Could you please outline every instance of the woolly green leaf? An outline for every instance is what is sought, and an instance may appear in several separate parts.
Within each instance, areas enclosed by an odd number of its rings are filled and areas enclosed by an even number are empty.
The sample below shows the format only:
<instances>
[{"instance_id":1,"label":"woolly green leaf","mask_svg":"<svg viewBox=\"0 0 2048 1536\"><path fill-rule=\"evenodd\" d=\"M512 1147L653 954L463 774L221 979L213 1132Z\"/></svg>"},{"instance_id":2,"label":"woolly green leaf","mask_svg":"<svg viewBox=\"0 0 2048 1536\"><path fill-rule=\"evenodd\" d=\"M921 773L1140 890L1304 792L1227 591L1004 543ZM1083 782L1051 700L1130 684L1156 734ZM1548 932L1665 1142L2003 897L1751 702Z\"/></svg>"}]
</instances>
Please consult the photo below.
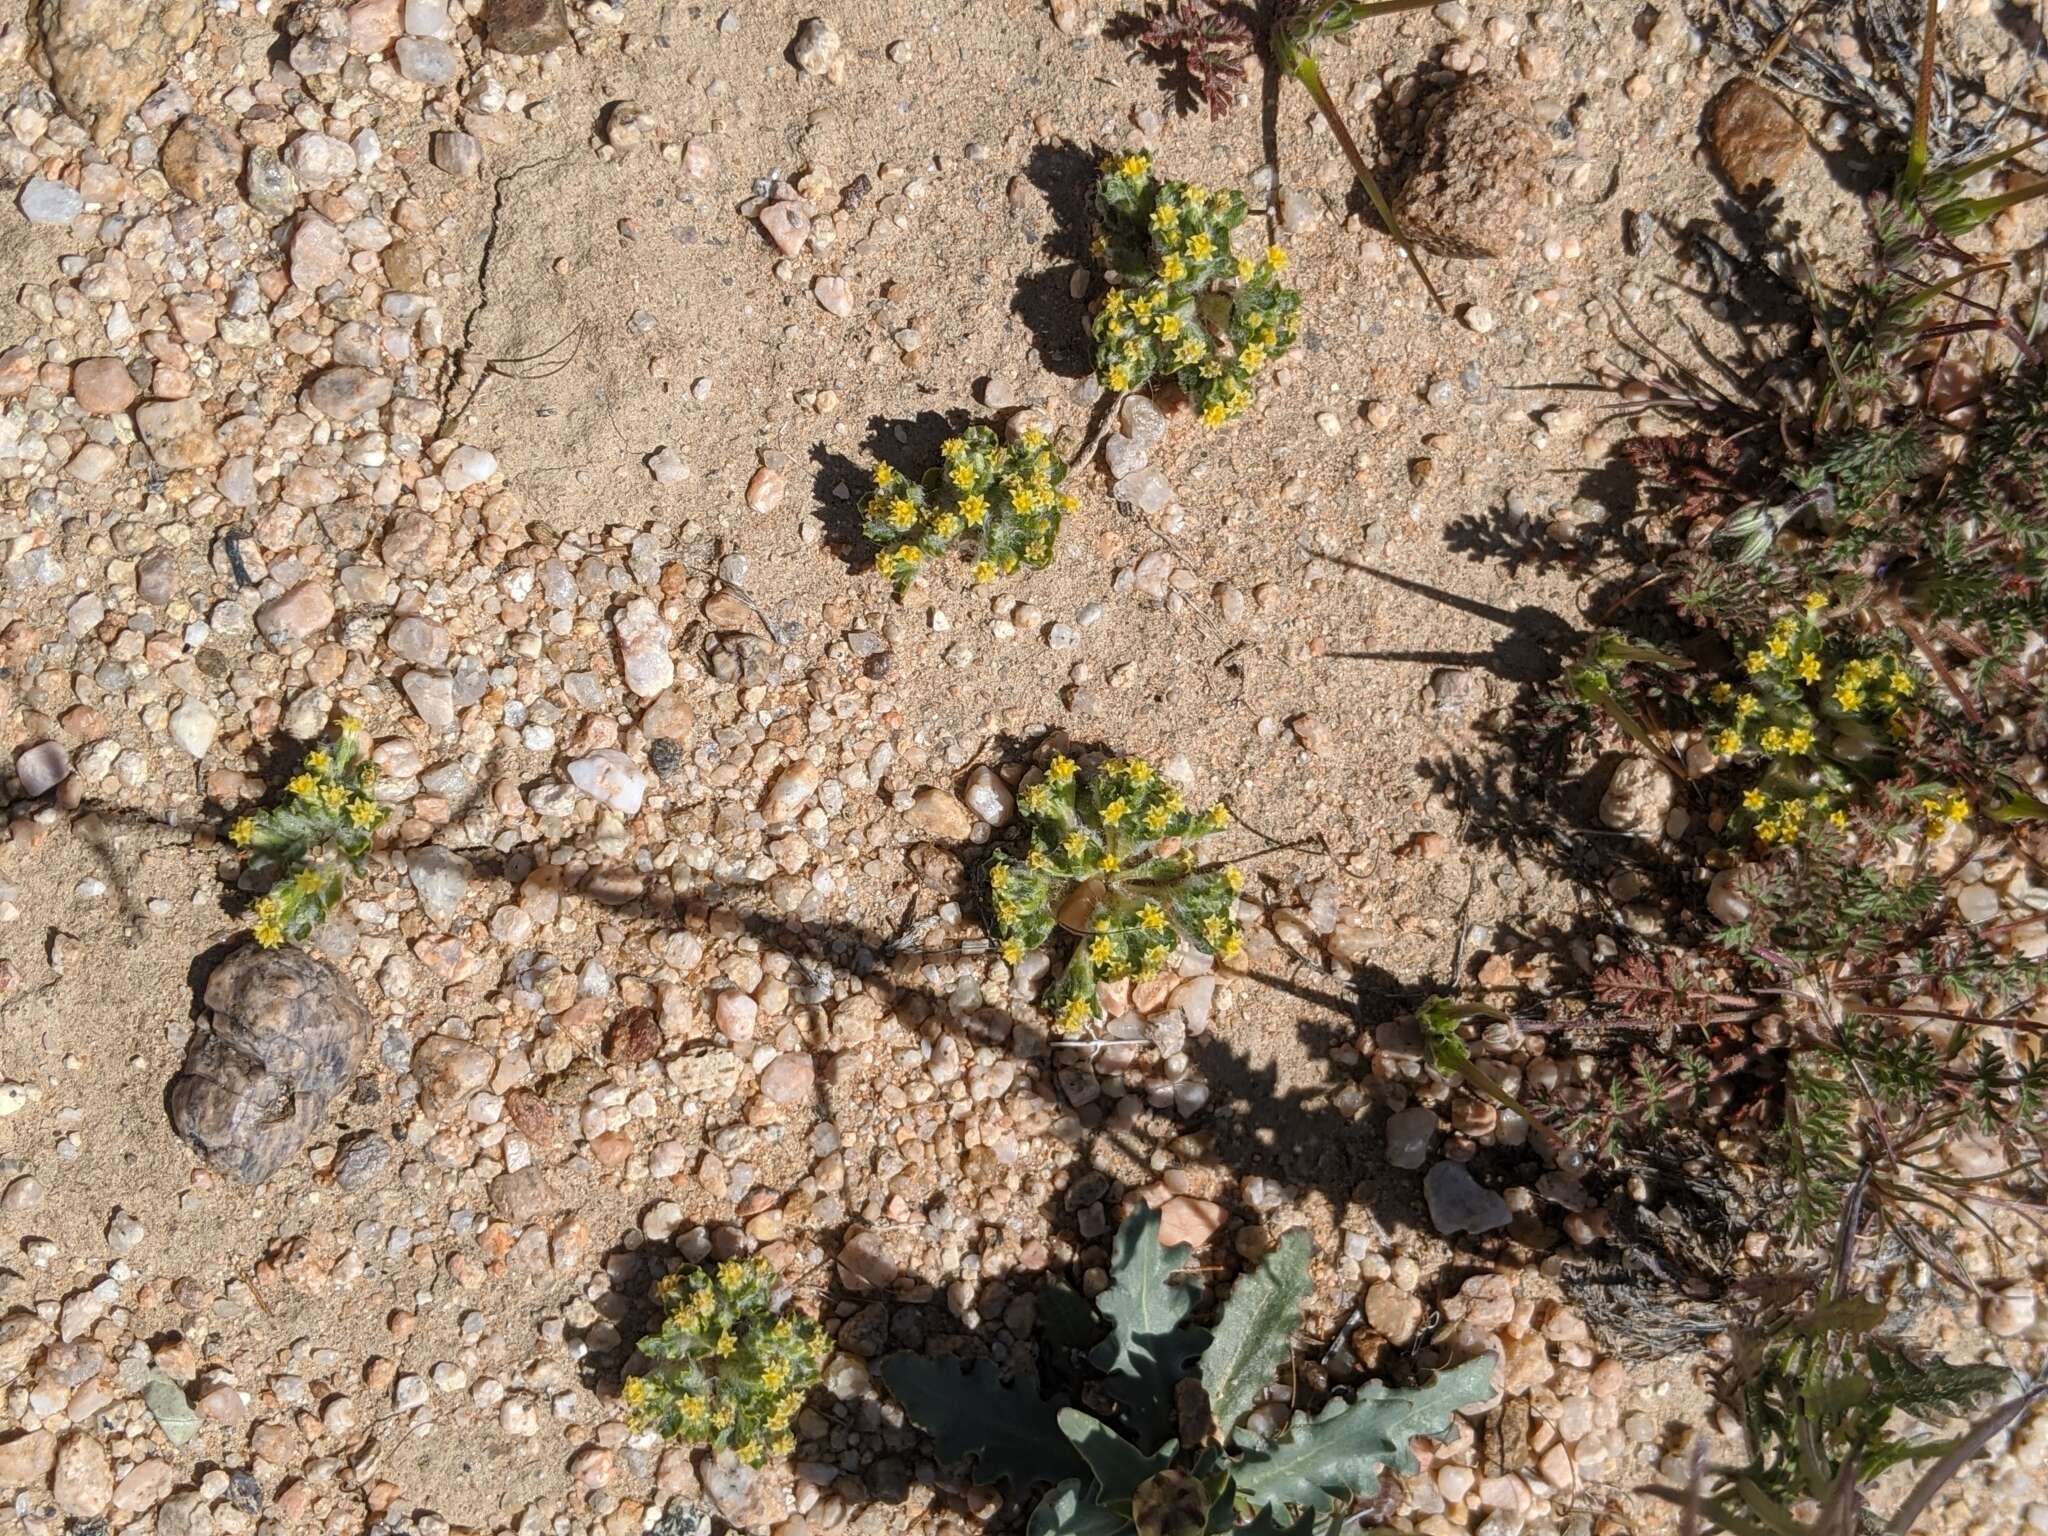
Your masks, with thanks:
<instances>
[{"instance_id":1,"label":"woolly green leaf","mask_svg":"<svg viewBox=\"0 0 2048 1536\"><path fill-rule=\"evenodd\" d=\"M984 1360L963 1371L956 1361L899 1354L882 1361L879 1373L912 1421L930 1436L939 1460L949 1463L975 1462L975 1476L982 1482L1008 1481L1018 1491L1040 1481L1055 1482L1085 1473L1085 1465L1061 1433L1055 1411L1039 1394L1036 1377L1025 1374L1005 1383L995 1362Z\"/></svg>"},{"instance_id":2,"label":"woolly green leaf","mask_svg":"<svg viewBox=\"0 0 2048 1536\"><path fill-rule=\"evenodd\" d=\"M1041 1336L1056 1348L1078 1350L1088 1348L1100 1334L1100 1323L1088 1301L1063 1281L1053 1279L1041 1286L1038 1295L1038 1312Z\"/></svg>"},{"instance_id":3,"label":"woolly green leaf","mask_svg":"<svg viewBox=\"0 0 2048 1536\"><path fill-rule=\"evenodd\" d=\"M1193 1256L1190 1245L1163 1246L1158 1239L1159 1214L1146 1207L1133 1214L1117 1233L1111 1265L1113 1285L1097 1299L1111 1332L1090 1352L1089 1360L1107 1375L1103 1391L1126 1412L1133 1437L1142 1448L1156 1447L1171 1429L1174 1387L1191 1372L1210 1338L1205 1330L1184 1326L1196 1300L1193 1288L1173 1283L1172 1278Z\"/></svg>"},{"instance_id":4,"label":"woolly green leaf","mask_svg":"<svg viewBox=\"0 0 2048 1536\"><path fill-rule=\"evenodd\" d=\"M1213 1341L1201 1361L1201 1377L1219 1431L1226 1434L1251 1407L1288 1357L1295 1328L1312 1289L1309 1268L1311 1247L1307 1232L1298 1229L1289 1233L1252 1273L1238 1280L1220 1316Z\"/></svg>"},{"instance_id":5,"label":"woolly green leaf","mask_svg":"<svg viewBox=\"0 0 2048 1536\"><path fill-rule=\"evenodd\" d=\"M1304 1512L1298 1521L1290 1525L1271 1507L1260 1509L1249 1522L1235 1528L1243 1536L1310 1536L1316 1518L1314 1512Z\"/></svg>"},{"instance_id":6,"label":"woolly green leaf","mask_svg":"<svg viewBox=\"0 0 2048 1536\"><path fill-rule=\"evenodd\" d=\"M1059 1427L1093 1473L1103 1503L1113 1505L1128 1503L1139 1484L1171 1462L1171 1450L1147 1456L1102 1422L1084 1411L1066 1407L1057 1416Z\"/></svg>"},{"instance_id":7,"label":"woolly green leaf","mask_svg":"<svg viewBox=\"0 0 2048 1536\"><path fill-rule=\"evenodd\" d=\"M1236 1478L1239 1490L1255 1506L1276 1512L1283 1507L1321 1512L1376 1491L1382 1465L1409 1474L1418 1466L1409 1444L1414 1437L1441 1437L1456 1411L1489 1396L1498 1359L1489 1353L1436 1376L1422 1387L1406 1391L1371 1383L1350 1400L1333 1402L1314 1419L1298 1413L1278 1442L1252 1450L1240 1463Z\"/></svg>"},{"instance_id":8,"label":"woolly green leaf","mask_svg":"<svg viewBox=\"0 0 2048 1536\"><path fill-rule=\"evenodd\" d=\"M1028 1536L1115 1536L1129 1529L1128 1521L1088 1497L1080 1480L1069 1480L1051 1491L1039 1504L1028 1526Z\"/></svg>"}]
</instances>

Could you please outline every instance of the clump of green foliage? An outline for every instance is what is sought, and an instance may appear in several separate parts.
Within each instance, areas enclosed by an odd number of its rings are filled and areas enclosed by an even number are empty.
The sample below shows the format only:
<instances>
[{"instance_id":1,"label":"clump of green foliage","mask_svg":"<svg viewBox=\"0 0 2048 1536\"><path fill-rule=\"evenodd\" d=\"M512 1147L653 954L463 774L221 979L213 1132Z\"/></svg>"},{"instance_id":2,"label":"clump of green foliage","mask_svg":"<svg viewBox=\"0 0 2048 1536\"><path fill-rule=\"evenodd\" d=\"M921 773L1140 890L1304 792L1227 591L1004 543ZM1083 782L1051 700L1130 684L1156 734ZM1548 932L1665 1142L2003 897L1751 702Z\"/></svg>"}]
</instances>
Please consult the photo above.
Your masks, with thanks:
<instances>
[{"instance_id":1,"label":"clump of green foliage","mask_svg":"<svg viewBox=\"0 0 2048 1536\"><path fill-rule=\"evenodd\" d=\"M1065 931L1073 946L1059 975L1041 999L1061 1033L1072 1034L1104 1016L1101 983L1158 974L1183 938L1205 952L1230 959L1242 946L1234 905L1243 880L1235 867L1199 865L1193 851L1197 842L1227 826L1228 812L1219 804L1197 812L1142 759L1112 759L1085 777L1072 759L1056 754L1041 779L1025 788L1018 800L1023 828L1022 853L999 851L989 862L988 881L1001 952L1011 965Z\"/></svg>"},{"instance_id":2,"label":"clump of green foliage","mask_svg":"<svg viewBox=\"0 0 2048 1536\"><path fill-rule=\"evenodd\" d=\"M818 1378L830 1346L822 1330L808 1317L786 1314L773 1267L761 1259L732 1260L713 1268L682 1271L664 1278L656 1293L665 1313L660 1330L640 1340L639 1351L652 1362L649 1370L626 1381L623 1392L631 1425L674 1439L729 1452L755 1467L771 1456L788 1456L795 1445L789 1426Z\"/></svg>"},{"instance_id":3,"label":"clump of green foliage","mask_svg":"<svg viewBox=\"0 0 2048 1536\"><path fill-rule=\"evenodd\" d=\"M1062 516L1073 508L1075 498L1059 489L1068 469L1041 432L1029 428L1007 445L987 426L974 425L942 443L942 464L913 481L885 461L874 468L874 490L862 505L864 535L881 547L875 565L902 592L939 556L960 542L974 554L973 575L978 582L1013 573L1020 565L1038 569L1051 562Z\"/></svg>"},{"instance_id":4,"label":"clump of green foliage","mask_svg":"<svg viewBox=\"0 0 2048 1536\"><path fill-rule=\"evenodd\" d=\"M1191 1323L1199 1290L1182 1279L1193 1249L1161 1245L1157 1212L1141 1209L1126 1220L1115 1238L1110 1286L1098 1299L1100 1322L1075 1293L1061 1288L1040 1301L1046 1331L1078 1387L1063 1398L1047 1398L1034 1375L1004 1379L992 1361L964 1369L958 1361L899 1355L882 1362L880 1376L946 1463L970 1463L979 1482L1008 1484L1014 1495L1050 1483L1029 1524L1030 1536L1222 1536L1233 1531L1278 1536L1338 1524L1352 1504L1375 1494L1382 1467L1413 1473L1412 1438L1444 1436L1454 1413L1489 1396L1497 1359L1487 1354L1440 1373L1420 1388L1392 1390L1377 1382L1314 1413L1296 1410L1270 1440L1244 1422L1291 1356L1293 1335L1312 1290L1307 1234L1292 1232L1251 1272L1235 1283L1212 1331Z\"/></svg>"},{"instance_id":5,"label":"clump of green foliage","mask_svg":"<svg viewBox=\"0 0 2048 1536\"><path fill-rule=\"evenodd\" d=\"M1584 1023L1626 1043L1632 1062L1579 1117L1602 1144L1651 1131L1680 1106L1717 1114L1720 1146L1756 1160L1783 1192L1785 1224L1798 1244L1818 1244L1848 1208L1960 1283L1969 1275L1944 1234L1998 1203L2039 1201L2026 1182L2048 1135L2048 1063L2025 1013L2048 971L2024 941L2024 924L1959 909L1957 869L2038 862L2048 806L2048 685L2037 638L2048 628L2048 304L2023 290L2009 261L1964 245L1990 219L2048 191L2048 179L2017 173L2028 144L1987 152L1960 121L1938 135L1937 19L1931 2L1921 13L1917 99L1891 189L1870 200L1867 247L1826 268L1759 244L1739 272L1717 241L1693 242L1719 299L1750 336L1745 353L1696 370L1646 338L1618 408L1659 421L1620 444L1664 543L1670 608L1637 607L1565 677L1582 725L1603 717L1697 788L1721 843L1705 852L1717 925L1694 952L1615 967ZM2007 1172L1966 1177L1943 1154L1965 1132L1995 1142Z\"/></svg>"},{"instance_id":6,"label":"clump of green foliage","mask_svg":"<svg viewBox=\"0 0 2048 1536\"><path fill-rule=\"evenodd\" d=\"M1241 195L1154 177L1150 155L1135 152L1105 157L1095 191L1097 226L1093 253L1107 268L1107 287L1091 321L1096 378L1114 393L1141 390L1157 380L1174 383L1190 399L1205 425L1217 426L1241 414L1254 399L1253 376L1295 344L1300 295L1280 281L1287 255L1275 246L1259 258L1232 255L1231 237L1247 213Z\"/></svg>"},{"instance_id":7,"label":"clump of green foliage","mask_svg":"<svg viewBox=\"0 0 2048 1536\"><path fill-rule=\"evenodd\" d=\"M1929 1433L1927 1429L1960 1418L2012 1385L2012 1374L2000 1366L1929 1360L1883 1335L1885 1305L1829 1286L1803 1313L1743 1331L1722 1388L1739 1405L1750 1453L1746 1464L1710 1469L1703 1489L1657 1491L1695 1510L1707 1530L1735 1536L1858 1536L1875 1531L1907 1536L1943 1486L2044 1392L2047 1382L2024 1391L1960 1433ZM1872 1486L1886 1471L1915 1464L1928 1468L1888 1516L1871 1507Z\"/></svg>"},{"instance_id":8,"label":"clump of green foliage","mask_svg":"<svg viewBox=\"0 0 2048 1536\"><path fill-rule=\"evenodd\" d=\"M378 771L367 759L367 740L361 721L345 716L330 739L309 753L286 787L288 797L272 808L236 819L229 832L230 843L249 851L252 871L273 877L272 889L253 908L251 931L257 943L266 948L304 941L342 899L345 875L361 873L375 832L389 812L371 798Z\"/></svg>"}]
</instances>

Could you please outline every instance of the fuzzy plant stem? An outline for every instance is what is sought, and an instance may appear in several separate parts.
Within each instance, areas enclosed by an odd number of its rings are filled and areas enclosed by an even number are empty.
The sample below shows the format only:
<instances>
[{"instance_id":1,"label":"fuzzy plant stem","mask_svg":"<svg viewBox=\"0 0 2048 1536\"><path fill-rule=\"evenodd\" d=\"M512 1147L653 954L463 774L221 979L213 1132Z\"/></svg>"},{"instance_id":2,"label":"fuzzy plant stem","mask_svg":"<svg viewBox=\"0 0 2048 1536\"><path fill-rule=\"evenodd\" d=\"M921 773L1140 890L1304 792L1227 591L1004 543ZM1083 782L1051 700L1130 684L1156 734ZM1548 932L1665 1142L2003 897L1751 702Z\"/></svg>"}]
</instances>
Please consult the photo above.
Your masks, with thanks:
<instances>
[{"instance_id":1,"label":"fuzzy plant stem","mask_svg":"<svg viewBox=\"0 0 2048 1536\"><path fill-rule=\"evenodd\" d=\"M1403 231L1387 199L1377 184L1324 83L1313 58L1301 54L1293 63L1292 72L1308 92L1333 132L1377 213L1421 280L1432 302L1440 311L1445 309L1444 301L1420 260L1415 248Z\"/></svg>"}]
</instances>

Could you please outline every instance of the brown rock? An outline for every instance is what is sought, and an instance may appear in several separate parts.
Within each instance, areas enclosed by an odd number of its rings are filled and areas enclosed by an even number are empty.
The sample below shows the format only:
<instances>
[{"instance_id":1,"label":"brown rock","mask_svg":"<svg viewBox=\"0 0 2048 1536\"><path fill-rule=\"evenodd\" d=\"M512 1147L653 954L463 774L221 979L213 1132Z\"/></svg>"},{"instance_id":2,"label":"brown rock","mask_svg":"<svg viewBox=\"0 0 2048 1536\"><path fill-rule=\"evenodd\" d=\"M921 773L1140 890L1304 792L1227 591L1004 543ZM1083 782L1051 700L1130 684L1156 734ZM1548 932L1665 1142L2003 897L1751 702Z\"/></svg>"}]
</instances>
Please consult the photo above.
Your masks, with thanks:
<instances>
[{"instance_id":1,"label":"brown rock","mask_svg":"<svg viewBox=\"0 0 2048 1536\"><path fill-rule=\"evenodd\" d=\"M1160 1215L1159 1240L1165 1246L1189 1245L1199 1251L1207 1247L1226 1223L1228 1216L1226 1209L1216 1202L1182 1194L1169 1194L1156 1205ZM1147 1194L1148 1204L1154 1195L1164 1193L1163 1189L1155 1189Z\"/></svg>"},{"instance_id":2,"label":"brown rock","mask_svg":"<svg viewBox=\"0 0 2048 1536\"><path fill-rule=\"evenodd\" d=\"M975 824L973 816L955 795L942 787L926 786L915 791L911 807L906 814L909 821L928 836L949 841L964 841L970 836Z\"/></svg>"},{"instance_id":3,"label":"brown rock","mask_svg":"<svg viewBox=\"0 0 2048 1536\"><path fill-rule=\"evenodd\" d=\"M663 1044L663 1035L652 1011L642 1006L623 1012L611 1025L607 1034L607 1056L611 1061L628 1066L636 1066L652 1059L659 1054Z\"/></svg>"},{"instance_id":4,"label":"brown rock","mask_svg":"<svg viewBox=\"0 0 2048 1536\"><path fill-rule=\"evenodd\" d=\"M1512 249L1523 221L1542 203L1549 144L1533 122L1525 95L1511 83L1483 76L1463 81L1437 98L1425 112L1415 163L1393 204L1397 221L1413 244L1438 254L1464 259L1498 258Z\"/></svg>"},{"instance_id":5,"label":"brown rock","mask_svg":"<svg viewBox=\"0 0 2048 1536\"><path fill-rule=\"evenodd\" d=\"M368 57L382 54L403 32L403 0L357 0L348 9L346 18L348 46L351 52Z\"/></svg>"},{"instance_id":6,"label":"brown rock","mask_svg":"<svg viewBox=\"0 0 2048 1536\"><path fill-rule=\"evenodd\" d=\"M210 467L220 461L225 452L207 425L201 401L195 397L149 401L135 409L136 429L158 466L172 470Z\"/></svg>"},{"instance_id":7,"label":"brown rock","mask_svg":"<svg viewBox=\"0 0 2048 1536\"><path fill-rule=\"evenodd\" d=\"M35 1430L0 1442L0 1489L40 1488L48 1476L55 1459L56 1444L54 1436L44 1430Z\"/></svg>"},{"instance_id":8,"label":"brown rock","mask_svg":"<svg viewBox=\"0 0 2048 1536\"><path fill-rule=\"evenodd\" d=\"M127 116L158 86L173 60L198 40L203 26L202 0L43 0L35 9L34 60L47 74L52 88L68 114L89 129L96 143L106 146L118 135Z\"/></svg>"},{"instance_id":9,"label":"brown rock","mask_svg":"<svg viewBox=\"0 0 2048 1536\"><path fill-rule=\"evenodd\" d=\"M352 1082L368 1033L368 1019L345 976L306 952L292 948L265 950L250 946L233 952L207 979L203 999L208 1014L188 1046L181 1073L171 1084L167 1102L173 1129L217 1169L246 1184L261 1184L300 1150L337 1092Z\"/></svg>"},{"instance_id":10,"label":"brown rock","mask_svg":"<svg viewBox=\"0 0 2048 1536\"><path fill-rule=\"evenodd\" d=\"M498 52L519 55L541 54L567 45L570 39L561 0L490 0L486 14L486 40L489 47Z\"/></svg>"},{"instance_id":11,"label":"brown rock","mask_svg":"<svg viewBox=\"0 0 2048 1536\"><path fill-rule=\"evenodd\" d=\"M1709 145L1715 162L1734 191L1752 202L1774 187L1781 187L1808 147L1806 137L1797 119L1772 92L1748 79L1737 79L1724 89L1711 108L1709 119Z\"/></svg>"},{"instance_id":12,"label":"brown rock","mask_svg":"<svg viewBox=\"0 0 2048 1536\"><path fill-rule=\"evenodd\" d=\"M186 116L168 138L159 161L162 173L173 189L200 207L215 207L235 193L242 160L240 145L225 131L201 117Z\"/></svg>"},{"instance_id":13,"label":"brown rock","mask_svg":"<svg viewBox=\"0 0 2048 1536\"><path fill-rule=\"evenodd\" d=\"M105 1448L98 1440L83 1432L75 1432L65 1438L58 1448L52 1480L52 1496L59 1509L76 1519L85 1520L101 1515L108 1509L115 1491L111 1459Z\"/></svg>"},{"instance_id":14,"label":"brown rock","mask_svg":"<svg viewBox=\"0 0 2048 1536\"><path fill-rule=\"evenodd\" d=\"M72 369L72 396L81 409L92 415L101 416L117 415L129 409L140 392L121 361L113 357L95 357L80 360Z\"/></svg>"},{"instance_id":15,"label":"brown rock","mask_svg":"<svg viewBox=\"0 0 2048 1536\"><path fill-rule=\"evenodd\" d=\"M258 607L255 618L258 629L272 645L284 646L309 637L326 628L334 618L335 606L331 595L317 582L305 581Z\"/></svg>"},{"instance_id":16,"label":"brown rock","mask_svg":"<svg viewBox=\"0 0 2048 1536\"><path fill-rule=\"evenodd\" d=\"M493 1207L508 1221L528 1222L557 1207L556 1196L540 1168L530 1166L520 1170L499 1175L490 1181L488 1192Z\"/></svg>"}]
</instances>

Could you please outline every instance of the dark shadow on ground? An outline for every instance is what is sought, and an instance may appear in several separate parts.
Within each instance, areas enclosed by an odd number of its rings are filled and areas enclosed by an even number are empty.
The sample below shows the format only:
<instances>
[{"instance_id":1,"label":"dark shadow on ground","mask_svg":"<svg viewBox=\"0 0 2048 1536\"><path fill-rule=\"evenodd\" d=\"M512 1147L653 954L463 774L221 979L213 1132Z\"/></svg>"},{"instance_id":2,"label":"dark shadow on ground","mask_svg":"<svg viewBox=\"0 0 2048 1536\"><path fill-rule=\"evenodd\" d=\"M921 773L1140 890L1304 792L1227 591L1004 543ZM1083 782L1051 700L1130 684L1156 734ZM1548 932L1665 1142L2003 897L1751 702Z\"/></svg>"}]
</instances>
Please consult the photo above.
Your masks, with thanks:
<instances>
[{"instance_id":1,"label":"dark shadow on ground","mask_svg":"<svg viewBox=\"0 0 2048 1536\"><path fill-rule=\"evenodd\" d=\"M972 416L964 408L945 412L926 410L910 417L870 417L861 448L862 461L858 462L820 442L809 453L815 468L812 491L813 508L825 531L825 544L855 575L873 570L875 547L862 530L861 502L874 488L874 464L885 461L914 481L940 463L940 445L970 423Z\"/></svg>"},{"instance_id":2,"label":"dark shadow on ground","mask_svg":"<svg viewBox=\"0 0 2048 1536\"><path fill-rule=\"evenodd\" d=\"M1092 219L1089 199L1096 175L1097 156L1072 139L1035 145L1025 168L1025 176L1044 198L1054 225L1044 244L1044 265L1018 278L1010 308L1028 330L1045 369L1059 377L1080 378L1090 371L1086 300L1072 297L1075 273L1088 270Z\"/></svg>"}]
</instances>

